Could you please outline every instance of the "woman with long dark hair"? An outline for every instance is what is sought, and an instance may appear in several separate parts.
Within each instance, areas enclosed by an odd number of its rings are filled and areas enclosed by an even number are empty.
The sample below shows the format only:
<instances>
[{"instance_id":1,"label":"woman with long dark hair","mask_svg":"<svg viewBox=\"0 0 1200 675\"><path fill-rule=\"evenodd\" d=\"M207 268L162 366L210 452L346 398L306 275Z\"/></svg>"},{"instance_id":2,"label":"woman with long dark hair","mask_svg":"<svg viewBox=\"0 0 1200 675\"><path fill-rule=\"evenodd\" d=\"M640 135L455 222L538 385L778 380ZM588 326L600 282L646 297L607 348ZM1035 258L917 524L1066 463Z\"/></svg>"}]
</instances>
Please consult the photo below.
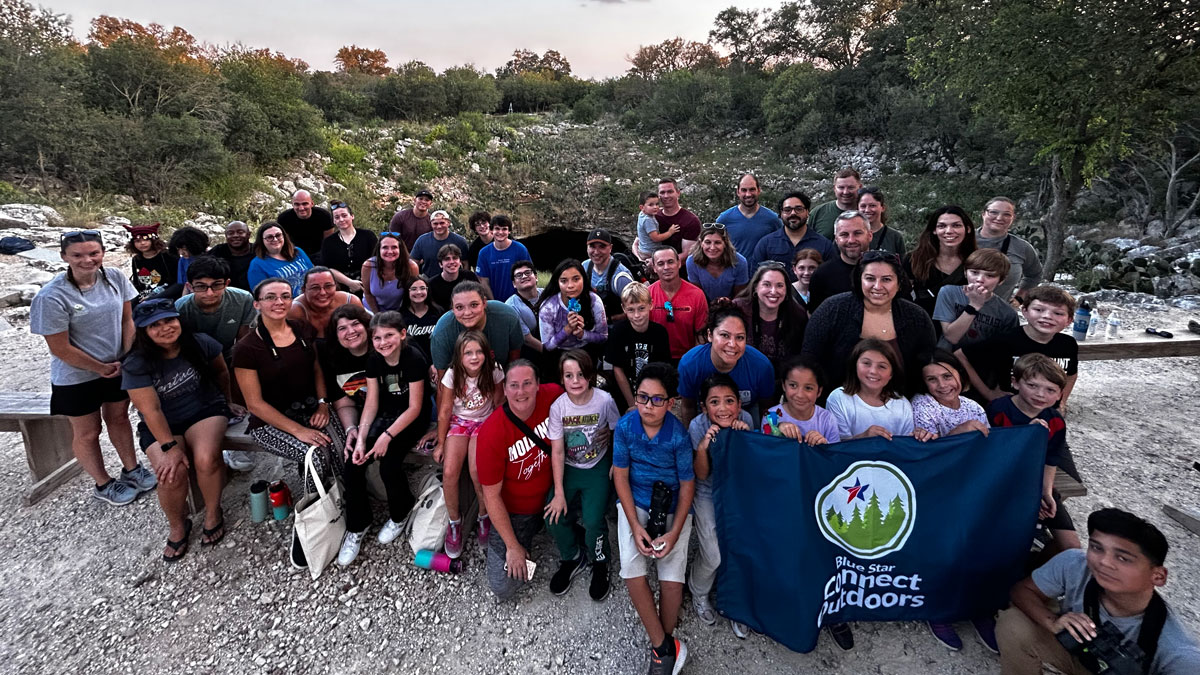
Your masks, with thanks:
<instances>
[{"instance_id":1,"label":"woman with long dark hair","mask_svg":"<svg viewBox=\"0 0 1200 675\"><path fill-rule=\"evenodd\" d=\"M337 283L355 294L361 294L364 285L360 280L362 266L376 247L376 235L368 229L359 230L354 225L354 216L350 205L343 201L330 201L331 216L336 229L333 235L324 238L320 251L322 264L332 270Z\"/></svg>"},{"instance_id":2,"label":"woman with long dark hair","mask_svg":"<svg viewBox=\"0 0 1200 675\"><path fill-rule=\"evenodd\" d=\"M784 265L775 261L768 261L759 266L745 290L733 302L747 318L748 343L763 353L773 363L781 363L787 357L798 352L801 348L808 319L807 311L792 298Z\"/></svg>"},{"instance_id":3,"label":"woman with long dark hair","mask_svg":"<svg viewBox=\"0 0 1200 675\"><path fill-rule=\"evenodd\" d=\"M314 266L304 250L293 245L287 232L276 222L268 221L258 227L253 248L255 257L251 262L247 272L247 277L251 288L255 288L264 280L270 278L281 278L287 281L291 289L292 295L299 295L303 292L302 287L305 272Z\"/></svg>"},{"instance_id":4,"label":"woman with long dark hair","mask_svg":"<svg viewBox=\"0 0 1200 675\"><path fill-rule=\"evenodd\" d=\"M948 205L937 209L929 214L926 225L921 234L916 249L905 259L905 271L910 276L913 286L914 301L932 317L938 293L943 285L960 286L966 283L964 261L976 248L974 224L965 210L958 206ZM941 325L935 325L939 334Z\"/></svg>"},{"instance_id":5,"label":"woman with long dark hair","mask_svg":"<svg viewBox=\"0 0 1200 675\"><path fill-rule=\"evenodd\" d=\"M124 505L133 501L139 494L154 488L157 482L154 474L139 464L133 443L133 436L128 414L128 396L121 388L121 357L130 349L134 336L131 302L139 293L118 270L103 267L104 250L101 233L97 229L62 233L60 240L60 255L69 268L46 284L33 299L30 315L30 332L44 336L51 355L51 414L67 416L72 430L71 448L77 462L95 481L94 497L112 505ZM99 441L102 421L124 468L119 478L113 479L106 470Z\"/></svg>"},{"instance_id":6,"label":"woman with long dark hair","mask_svg":"<svg viewBox=\"0 0 1200 675\"><path fill-rule=\"evenodd\" d=\"M603 303L597 294L591 291L590 277L579 260L566 259L557 266L538 300L539 326L546 362L557 364L559 352L571 349L584 349L598 361L603 351L603 344L608 336L608 326Z\"/></svg>"},{"instance_id":7,"label":"woman with long dark hair","mask_svg":"<svg viewBox=\"0 0 1200 675\"><path fill-rule=\"evenodd\" d=\"M359 432L359 419L366 400L366 368L371 345L370 330L371 315L362 307L357 305L342 305L332 312L325 333L328 337L318 345L321 368L326 381L327 398L346 432L348 448L354 443Z\"/></svg>"},{"instance_id":8,"label":"woman with long dark hair","mask_svg":"<svg viewBox=\"0 0 1200 675\"><path fill-rule=\"evenodd\" d=\"M411 280L419 275L419 269L416 263L410 258L408 249L401 235L395 232L384 232L379 235L373 256L363 263L360 277L363 282L363 301L367 309L375 313L391 310L395 311L400 309L406 286Z\"/></svg>"},{"instance_id":9,"label":"woman with long dark hair","mask_svg":"<svg viewBox=\"0 0 1200 675\"><path fill-rule=\"evenodd\" d=\"M138 426L140 446L150 460L159 481L158 499L171 529L162 559L171 564L187 553L192 522L188 519L187 497L190 484L189 469L193 467L205 501L202 546L215 546L225 535L221 496L224 484L221 444L227 428L231 401L229 373L223 357L221 344L205 334L194 334L181 324L173 302L168 299L152 299L139 304L133 315L137 331L133 349L123 362L123 385L142 418Z\"/></svg>"},{"instance_id":10,"label":"woman with long dark hair","mask_svg":"<svg viewBox=\"0 0 1200 675\"><path fill-rule=\"evenodd\" d=\"M404 289L404 298L401 304L400 311L408 327L408 341L415 347L421 350L427 360L431 360L431 338L438 321L444 313L444 308L433 302L429 294L429 280L423 275L418 275L409 279Z\"/></svg>"}]
</instances>

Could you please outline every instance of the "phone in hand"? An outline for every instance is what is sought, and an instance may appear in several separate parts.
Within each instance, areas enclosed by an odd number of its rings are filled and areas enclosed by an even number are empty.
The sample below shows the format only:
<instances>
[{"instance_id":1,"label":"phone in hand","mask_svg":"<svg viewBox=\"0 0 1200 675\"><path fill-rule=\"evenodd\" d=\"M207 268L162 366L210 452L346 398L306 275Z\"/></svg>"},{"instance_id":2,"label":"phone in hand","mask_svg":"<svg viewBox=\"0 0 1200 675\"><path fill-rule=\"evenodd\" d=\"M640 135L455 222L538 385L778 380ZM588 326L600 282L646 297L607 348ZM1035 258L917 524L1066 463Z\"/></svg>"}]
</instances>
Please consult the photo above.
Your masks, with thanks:
<instances>
[{"instance_id":1,"label":"phone in hand","mask_svg":"<svg viewBox=\"0 0 1200 675\"><path fill-rule=\"evenodd\" d=\"M525 562L526 563L527 575L526 580L532 580L537 566L535 562L529 559L526 559ZM506 563L503 569L507 572L509 568L508 564Z\"/></svg>"}]
</instances>

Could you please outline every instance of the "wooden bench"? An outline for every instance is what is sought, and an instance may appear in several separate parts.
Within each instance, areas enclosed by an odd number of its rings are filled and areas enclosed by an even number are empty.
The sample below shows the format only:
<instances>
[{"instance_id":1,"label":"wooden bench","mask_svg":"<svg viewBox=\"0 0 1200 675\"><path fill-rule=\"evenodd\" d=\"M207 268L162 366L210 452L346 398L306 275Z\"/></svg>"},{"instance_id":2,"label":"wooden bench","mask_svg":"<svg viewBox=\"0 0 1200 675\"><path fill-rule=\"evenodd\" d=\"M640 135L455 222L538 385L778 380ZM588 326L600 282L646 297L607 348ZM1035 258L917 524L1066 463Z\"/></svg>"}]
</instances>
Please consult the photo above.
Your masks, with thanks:
<instances>
[{"instance_id":1,"label":"wooden bench","mask_svg":"<svg viewBox=\"0 0 1200 675\"><path fill-rule=\"evenodd\" d=\"M1106 340L1100 337L1079 342L1078 360L1108 360L1200 356L1200 335L1189 332L1186 327L1167 328L1174 334L1174 338L1165 338L1143 333L1131 333L1114 340Z\"/></svg>"},{"instance_id":2,"label":"wooden bench","mask_svg":"<svg viewBox=\"0 0 1200 675\"><path fill-rule=\"evenodd\" d=\"M50 393L0 392L0 431L20 432L23 438L28 466L30 470L33 484L25 491L24 501L27 506L36 503L51 493L59 486L75 477L82 471L72 452L72 430L67 417L50 415Z\"/></svg>"},{"instance_id":3,"label":"wooden bench","mask_svg":"<svg viewBox=\"0 0 1200 675\"><path fill-rule=\"evenodd\" d=\"M1054 486L1063 500L1072 497L1080 497L1089 494L1086 486L1076 480L1061 470L1056 472Z\"/></svg>"}]
</instances>

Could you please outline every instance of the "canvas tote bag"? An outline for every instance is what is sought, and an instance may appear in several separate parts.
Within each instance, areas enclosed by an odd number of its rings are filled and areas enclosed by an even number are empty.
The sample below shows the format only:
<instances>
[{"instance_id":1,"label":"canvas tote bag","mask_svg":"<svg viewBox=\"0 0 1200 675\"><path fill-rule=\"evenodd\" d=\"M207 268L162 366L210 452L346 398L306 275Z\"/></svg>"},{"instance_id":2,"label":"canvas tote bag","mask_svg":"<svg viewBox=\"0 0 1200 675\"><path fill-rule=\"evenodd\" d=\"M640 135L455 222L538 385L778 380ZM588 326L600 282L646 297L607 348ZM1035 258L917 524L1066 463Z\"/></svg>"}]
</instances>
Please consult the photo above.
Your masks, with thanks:
<instances>
[{"instance_id":1,"label":"canvas tote bag","mask_svg":"<svg viewBox=\"0 0 1200 675\"><path fill-rule=\"evenodd\" d=\"M315 580L338 554L346 529L344 502L340 480L335 476L327 490L312 460L318 446L309 447L304 460L305 476L304 474L305 493L295 507L294 528L308 562L311 577ZM316 494L308 493L309 476L316 487Z\"/></svg>"}]
</instances>

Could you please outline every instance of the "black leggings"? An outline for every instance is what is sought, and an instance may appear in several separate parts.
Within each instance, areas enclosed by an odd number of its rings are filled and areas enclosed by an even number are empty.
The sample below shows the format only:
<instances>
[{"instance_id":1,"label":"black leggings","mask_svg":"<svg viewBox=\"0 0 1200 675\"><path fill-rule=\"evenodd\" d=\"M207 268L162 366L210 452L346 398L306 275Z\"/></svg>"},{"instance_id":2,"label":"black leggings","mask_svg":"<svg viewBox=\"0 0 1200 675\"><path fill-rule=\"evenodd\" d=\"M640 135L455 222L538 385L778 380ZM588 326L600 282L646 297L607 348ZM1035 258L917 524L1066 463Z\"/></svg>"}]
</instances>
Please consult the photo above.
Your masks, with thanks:
<instances>
[{"instance_id":1,"label":"black leggings","mask_svg":"<svg viewBox=\"0 0 1200 675\"><path fill-rule=\"evenodd\" d=\"M395 436L388 446L388 453L379 461L381 478L386 490L390 520L398 523L404 520L415 504L416 500L410 489L407 472L404 463L407 454L414 448L428 426L427 422L418 419ZM367 486L366 470L375 459L371 459L358 466L351 460L346 461L343 470L348 531L358 533L362 532L373 522ZM366 445L368 451L385 428L392 420L376 420L368 433Z\"/></svg>"}]
</instances>

